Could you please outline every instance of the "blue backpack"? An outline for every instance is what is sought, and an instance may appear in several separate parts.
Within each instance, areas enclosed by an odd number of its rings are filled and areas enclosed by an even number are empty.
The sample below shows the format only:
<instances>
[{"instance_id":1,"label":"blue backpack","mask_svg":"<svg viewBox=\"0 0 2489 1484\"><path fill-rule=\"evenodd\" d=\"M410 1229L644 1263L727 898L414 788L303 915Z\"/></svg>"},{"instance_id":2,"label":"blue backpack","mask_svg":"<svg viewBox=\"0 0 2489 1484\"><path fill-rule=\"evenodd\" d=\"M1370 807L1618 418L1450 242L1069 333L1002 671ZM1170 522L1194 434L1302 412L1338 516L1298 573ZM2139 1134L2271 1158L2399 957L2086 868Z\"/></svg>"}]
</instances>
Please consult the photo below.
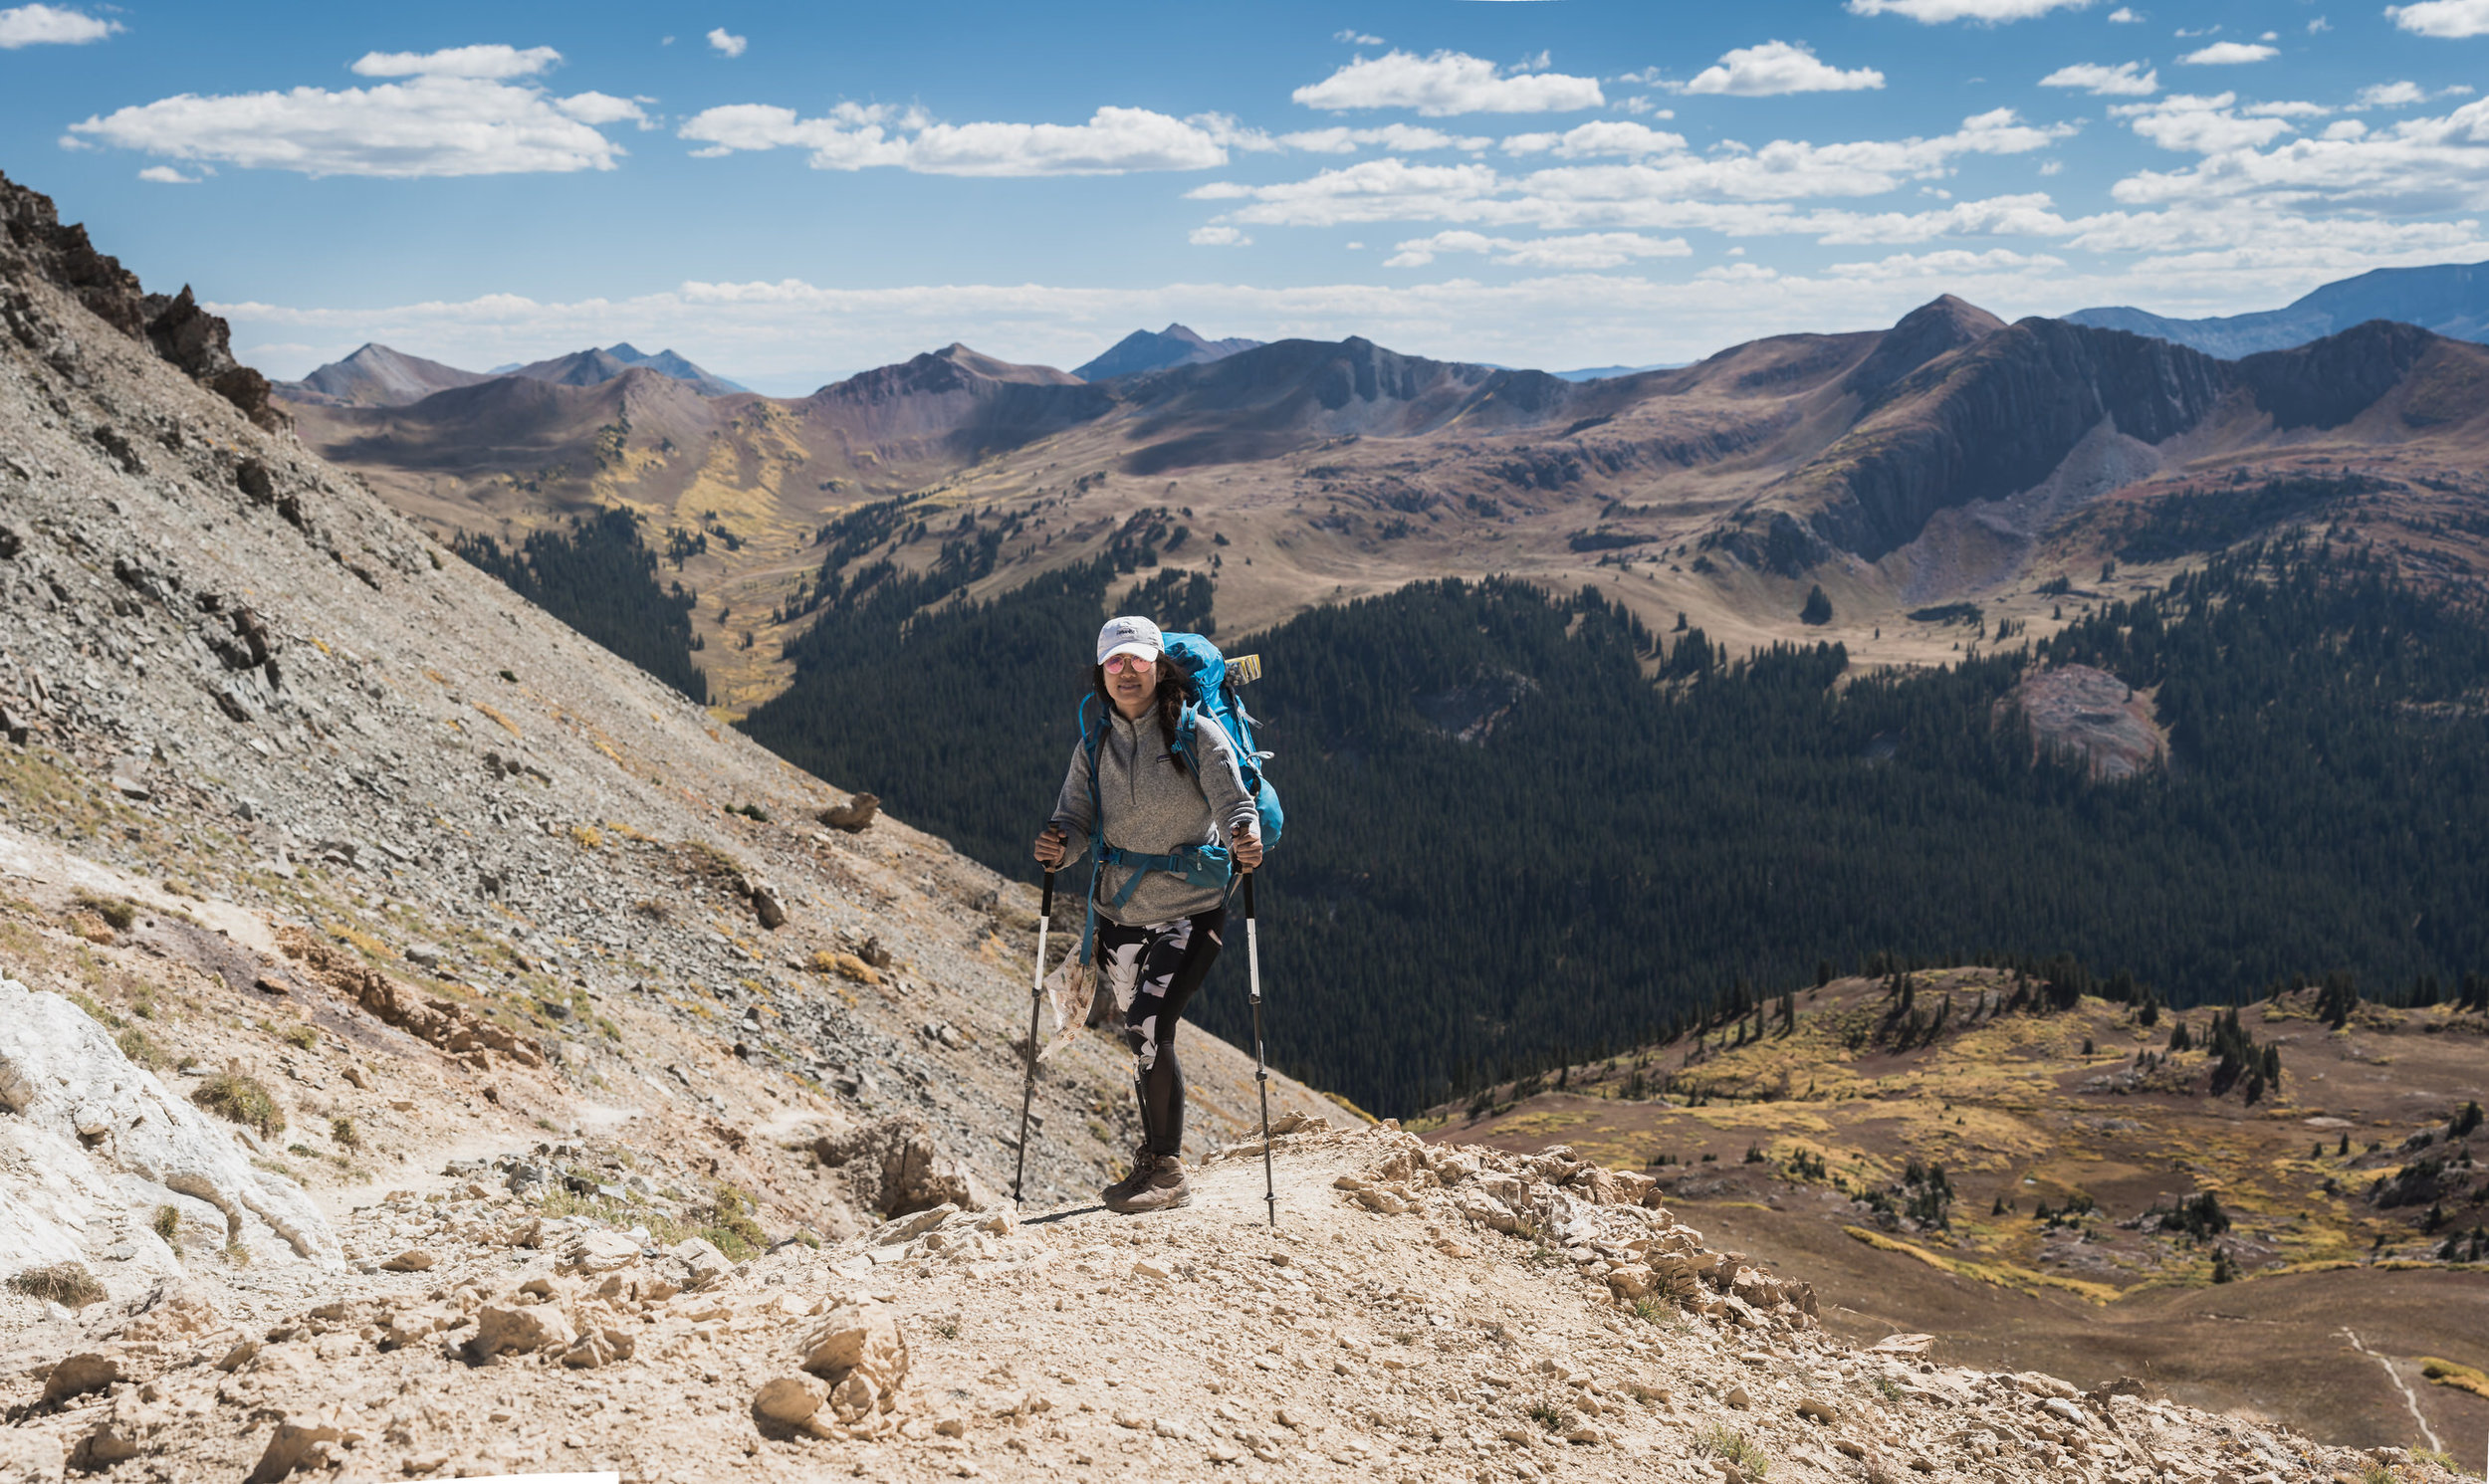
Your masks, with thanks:
<instances>
[{"instance_id":1,"label":"blue backpack","mask_svg":"<svg viewBox=\"0 0 2489 1484\"><path fill-rule=\"evenodd\" d=\"M1271 754L1256 748L1253 721L1237 692L1261 674L1258 655L1241 656L1231 662L1208 636L1172 631L1163 635L1164 654L1173 662L1185 700L1179 712L1174 751L1198 780L1202 769L1196 746L1199 717L1207 713L1235 744L1243 786L1256 806L1259 839L1265 851L1275 847L1284 827L1284 811L1260 764ZM1193 886L1227 888L1235 873L1229 850L1216 845L1189 848L1163 855L1143 854L1106 845L1097 784L1097 760L1104 730L1089 721L1094 696L1083 699L1080 714L1091 784L1090 879L1089 909L1079 961L1091 961L1097 886L1104 865L1126 866L1134 870L1113 902L1118 908L1128 902L1146 872L1164 871L1184 877Z\"/></svg>"}]
</instances>

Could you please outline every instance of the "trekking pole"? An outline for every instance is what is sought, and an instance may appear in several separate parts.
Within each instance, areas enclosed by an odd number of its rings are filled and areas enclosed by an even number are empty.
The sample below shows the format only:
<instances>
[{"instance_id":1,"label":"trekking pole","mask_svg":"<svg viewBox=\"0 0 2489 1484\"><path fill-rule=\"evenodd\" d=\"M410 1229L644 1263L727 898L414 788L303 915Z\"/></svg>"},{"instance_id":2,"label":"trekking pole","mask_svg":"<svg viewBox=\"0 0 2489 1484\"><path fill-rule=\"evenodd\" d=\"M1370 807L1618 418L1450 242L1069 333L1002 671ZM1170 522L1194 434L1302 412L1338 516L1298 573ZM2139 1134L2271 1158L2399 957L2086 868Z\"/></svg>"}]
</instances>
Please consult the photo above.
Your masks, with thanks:
<instances>
[{"instance_id":1,"label":"trekking pole","mask_svg":"<svg viewBox=\"0 0 2489 1484\"><path fill-rule=\"evenodd\" d=\"M1045 950L1050 920L1055 870L1050 868L1044 872L1039 929L1033 977L1026 1070L1013 1192L1015 1203L1020 1202L1029 1123L1036 1069L1045 968Z\"/></svg>"},{"instance_id":2,"label":"trekking pole","mask_svg":"<svg viewBox=\"0 0 2489 1484\"><path fill-rule=\"evenodd\" d=\"M1275 1230L1275 1194L1272 1166L1267 1091L1268 1074L1265 1063L1261 1016L1261 993L1259 976L1253 889L1254 875L1249 869L1244 876L1243 892L1247 950L1249 995L1252 1013L1256 1080L1259 1097L1265 1176L1265 1200L1270 1227Z\"/></svg>"}]
</instances>

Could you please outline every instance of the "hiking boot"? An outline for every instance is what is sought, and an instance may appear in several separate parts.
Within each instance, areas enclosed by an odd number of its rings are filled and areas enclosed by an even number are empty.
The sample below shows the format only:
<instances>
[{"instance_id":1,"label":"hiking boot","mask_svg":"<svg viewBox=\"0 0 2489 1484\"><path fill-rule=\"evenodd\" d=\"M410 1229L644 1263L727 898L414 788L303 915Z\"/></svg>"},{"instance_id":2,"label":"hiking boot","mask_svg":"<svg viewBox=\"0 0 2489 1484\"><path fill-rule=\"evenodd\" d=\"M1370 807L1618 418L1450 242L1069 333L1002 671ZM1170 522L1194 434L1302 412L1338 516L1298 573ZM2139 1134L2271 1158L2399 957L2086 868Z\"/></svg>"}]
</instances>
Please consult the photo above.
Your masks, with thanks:
<instances>
[{"instance_id":1,"label":"hiking boot","mask_svg":"<svg viewBox=\"0 0 2489 1484\"><path fill-rule=\"evenodd\" d=\"M1140 1213L1181 1208L1191 1204L1192 1193L1188 1174L1181 1159L1174 1156L1159 1156L1151 1171L1141 1183L1118 1202L1110 1203L1110 1208L1122 1213Z\"/></svg>"},{"instance_id":2,"label":"hiking boot","mask_svg":"<svg viewBox=\"0 0 2489 1484\"><path fill-rule=\"evenodd\" d=\"M1105 1186L1101 1193L1102 1202L1111 1210L1122 1211L1122 1203L1146 1183L1155 1167L1158 1157L1152 1153L1145 1142L1136 1148L1131 1170L1127 1175Z\"/></svg>"}]
</instances>

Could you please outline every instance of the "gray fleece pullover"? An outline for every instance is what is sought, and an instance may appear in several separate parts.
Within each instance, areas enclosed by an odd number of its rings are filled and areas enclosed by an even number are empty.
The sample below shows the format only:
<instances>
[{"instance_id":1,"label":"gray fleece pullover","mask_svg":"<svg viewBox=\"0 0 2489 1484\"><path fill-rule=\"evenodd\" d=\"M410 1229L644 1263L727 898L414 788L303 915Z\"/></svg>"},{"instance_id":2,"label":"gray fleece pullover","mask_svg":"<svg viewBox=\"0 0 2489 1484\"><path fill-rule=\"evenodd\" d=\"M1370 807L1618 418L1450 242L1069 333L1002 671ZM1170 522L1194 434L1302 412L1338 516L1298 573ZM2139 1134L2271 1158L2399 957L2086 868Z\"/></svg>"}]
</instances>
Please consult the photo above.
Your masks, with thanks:
<instances>
[{"instance_id":1,"label":"gray fleece pullover","mask_svg":"<svg viewBox=\"0 0 2489 1484\"><path fill-rule=\"evenodd\" d=\"M1243 783L1233 742L1211 716L1198 714L1194 758L1200 769L1199 781L1170 751L1153 709L1136 723L1110 710L1098 756L1098 798L1104 814L1104 842L1131 852L1161 855L1185 848L1229 843L1238 832L1257 832L1257 812ZM1180 874L1150 871L1121 909L1113 906L1132 870L1109 865L1102 868L1095 895L1098 914L1107 921L1136 928L1212 911L1225 900L1222 890L1191 886ZM1088 759L1084 746L1076 742L1050 823L1065 834L1064 868L1085 859L1093 826Z\"/></svg>"}]
</instances>

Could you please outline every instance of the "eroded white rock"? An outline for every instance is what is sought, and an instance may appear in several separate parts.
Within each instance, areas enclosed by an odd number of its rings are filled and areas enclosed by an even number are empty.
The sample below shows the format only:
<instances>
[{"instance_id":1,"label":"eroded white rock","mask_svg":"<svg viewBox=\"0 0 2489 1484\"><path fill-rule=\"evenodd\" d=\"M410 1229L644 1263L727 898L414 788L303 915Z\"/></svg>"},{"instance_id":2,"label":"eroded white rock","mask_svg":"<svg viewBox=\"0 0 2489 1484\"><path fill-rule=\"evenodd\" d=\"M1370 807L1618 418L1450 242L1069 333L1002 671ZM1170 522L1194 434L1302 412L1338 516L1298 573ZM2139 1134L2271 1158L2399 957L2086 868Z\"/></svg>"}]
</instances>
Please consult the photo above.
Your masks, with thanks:
<instances>
[{"instance_id":1,"label":"eroded white rock","mask_svg":"<svg viewBox=\"0 0 2489 1484\"><path fill-rule=\"evenodd\" d=\"M105 1228L125 1224L114 1217L132 1208L116 1189L128 1175L212 1205L224 1217L229 1239L247 1237L254 1225L265 1225L304 1258L332 1267L341 1266L340 1246L326 1219L294 1181L253 1167L231 1134L126 1058L105 1028L64 997L0 977L0 1104L19 1117L0 1122L0 1250L25 1251L42 1261L78 1257Z\"/></svg>"}]
</instances>

